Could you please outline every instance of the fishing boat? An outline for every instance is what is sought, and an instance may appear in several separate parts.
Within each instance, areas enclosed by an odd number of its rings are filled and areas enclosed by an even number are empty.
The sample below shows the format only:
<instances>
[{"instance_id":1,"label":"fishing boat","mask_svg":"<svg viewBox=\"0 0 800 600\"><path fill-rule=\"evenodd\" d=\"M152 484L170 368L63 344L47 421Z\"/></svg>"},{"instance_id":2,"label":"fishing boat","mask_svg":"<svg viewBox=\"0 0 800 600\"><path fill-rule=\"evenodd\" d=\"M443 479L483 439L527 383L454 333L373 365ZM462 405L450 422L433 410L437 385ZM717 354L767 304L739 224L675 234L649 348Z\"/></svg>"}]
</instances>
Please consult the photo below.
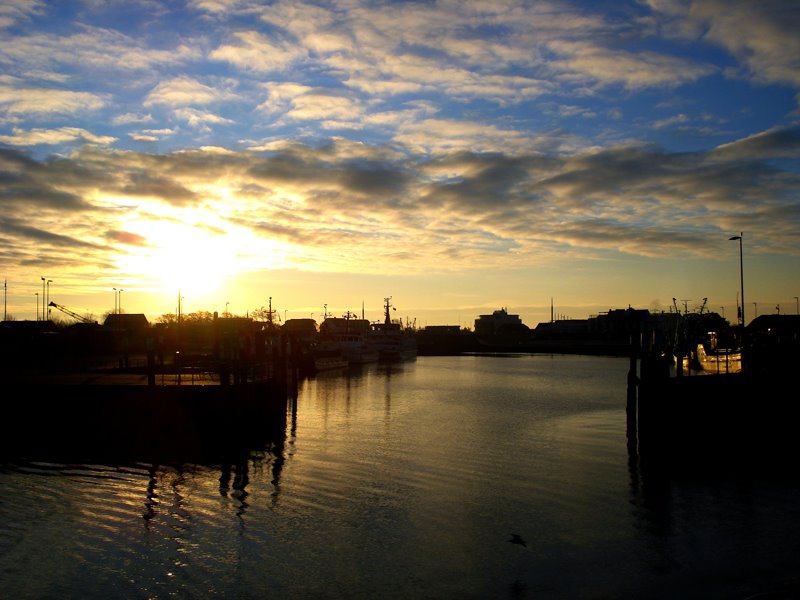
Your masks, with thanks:
<instances>
[{"instance_id":1,"label":"fishing boat","mask_svg":"<svg viewBox=\"0 0 800 600\"><path fill-rule=\"evenodd\" d=\"M371 344L370 332L371 328L369 321L363 318L359 319L349 312L342 317L327 317L320 326L320 339L330 348L337 348L344 356L350 365L360 365L378 361L379 356L377 349Z\"/></svg>"},{"instance_id":2,"label":"fishing boat","mask_svg":"<svg viewBox=\"0 0 800 600\"><path fill-rule=\"evenodd\" d=\"M384 299L384 321L380 323L373 323L369 338L373 347L377 349L379 362L392 362L412 359L417 356L417 343L413 329L403 326L401 322L392 321L390 310L396 310L391 305L391 297Z\"/></svg>"},{"instance_id":3,"label":"fishing boat","mask_svg":"<svg viewBox=\"0 0 800 600\"><path fill-rule=\"evenodd\" d=\"M708 374L737 373L741 371L741 351L737 349L718 348L711 352L707 352L704 344L700 343L696 345L696 349L692 356L684 358L684 366L688 368Z\"/></svg>"}]
</instances>

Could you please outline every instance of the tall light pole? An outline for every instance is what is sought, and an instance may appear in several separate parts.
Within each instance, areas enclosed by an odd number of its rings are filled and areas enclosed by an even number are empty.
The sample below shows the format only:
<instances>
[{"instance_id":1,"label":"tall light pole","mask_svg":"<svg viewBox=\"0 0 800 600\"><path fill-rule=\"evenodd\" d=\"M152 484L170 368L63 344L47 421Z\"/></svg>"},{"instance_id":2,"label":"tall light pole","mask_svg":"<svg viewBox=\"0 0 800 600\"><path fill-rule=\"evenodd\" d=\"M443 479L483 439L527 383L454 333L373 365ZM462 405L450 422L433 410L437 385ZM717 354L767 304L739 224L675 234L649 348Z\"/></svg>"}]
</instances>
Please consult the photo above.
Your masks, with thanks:
<instances>
[{"instance_id":1,"label":"tall light pole","mask_svg":"<svg viewBox=\"0 0 800 600\"><path fill-rule=\"evenodd\" d=\"M118 299L119 297L118 304L118 314L122 314L121 299L121 294L124 290L120 288L118 291Z\"/></svg>"},{"instance_id":2,"label":"tall light pole","mask_svg":"<svg viewBox=\"0 0 800 600\"><path fill-rule=\"evenodd\" d=\"M114 307L113 314L115 314L116 315L118 310L117 305L117 288L112 288L112 289L114 293Z\"/></svg>"},{"instance_id":3,"label":"tall light pole","mask_svg":"<svg viewBox=\"0 0 800 600\"><path fill-rule=\"evenodd\" d=\"M45 277L41 277L42 285L42 321L46 320L45 315L45 310L46 296L45 291L46 283L46 279Z\"/></svg>"},{"instance_id":4,"label":"tall light pole","mask_svg":"<svg viewBox=\"0 0 800 600\"><path fill-rule=\"evenodd\" d=\"M50 316L50 299L49 290L50 284L54 281L49 279L48 279L46 283L47 293L47 320L49 320Z\"/></svg>"},{"instance_id":5,"label":"tall light pole","mask_svg":"<svg viewBox=\"0 0 800 600\"><path fill-rule=\"evenodd\" d=\"M741 307L741 320L742 332L744 332L745 322L746 324L744 305L745 307L743 276L743 251L742 247L743 231L737 236L733 236L729 238L729 241L737 241L738 239L739 244L740 266L740 281Z\"/></svg>"},{"instance_id":6,"label":"tall light pole","mask_svg":"<svg viewBox=\"0 0 800 600\"><path fill-rule=\"evenodd\" d=\"M39 307L39 293L37 292L35 293L36 299L36 320L38 321L40 320Z\"/></svg>"}]
</instances>

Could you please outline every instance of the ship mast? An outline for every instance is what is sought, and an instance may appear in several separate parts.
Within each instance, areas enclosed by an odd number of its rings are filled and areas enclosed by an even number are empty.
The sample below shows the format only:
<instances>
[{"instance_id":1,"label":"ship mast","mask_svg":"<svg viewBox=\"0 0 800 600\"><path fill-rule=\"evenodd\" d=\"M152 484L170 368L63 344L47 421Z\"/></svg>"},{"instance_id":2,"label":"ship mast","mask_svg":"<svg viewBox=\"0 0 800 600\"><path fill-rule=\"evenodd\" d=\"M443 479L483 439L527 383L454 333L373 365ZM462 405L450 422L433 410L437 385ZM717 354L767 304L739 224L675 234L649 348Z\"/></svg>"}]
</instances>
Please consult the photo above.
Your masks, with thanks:
<instances>
[{"instance_id":1,"label":"ship mast","mask_svg":"<svg viewBox=\"0 0 800 600\"><path fill-rule=\"evenodd\" d=\"M391 297L386 297L388 298L384 298L385 306L385 321L384 321L386 325L390 325L391 323L390 312L390 306Z\"/></svg>"}]
</instances>

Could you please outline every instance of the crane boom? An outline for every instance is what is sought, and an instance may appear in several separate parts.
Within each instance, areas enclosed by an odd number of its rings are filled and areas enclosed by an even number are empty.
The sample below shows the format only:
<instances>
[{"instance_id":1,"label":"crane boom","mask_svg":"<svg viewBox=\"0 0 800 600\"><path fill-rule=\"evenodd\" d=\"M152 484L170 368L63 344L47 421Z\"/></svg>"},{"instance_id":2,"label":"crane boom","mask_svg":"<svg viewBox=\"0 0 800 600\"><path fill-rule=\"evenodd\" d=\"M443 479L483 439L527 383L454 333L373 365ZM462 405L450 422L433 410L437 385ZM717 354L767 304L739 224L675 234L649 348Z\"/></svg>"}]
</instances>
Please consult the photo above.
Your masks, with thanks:
<instances>
[{"instance_id":1,"label":"crane boom","mask_svg":"<svg viewBox=\"0 0 800 600\"><path fill-rule=\"evenodd\" d=\"M51 301L48 306L54 307L60 310L66 314L74 318L80 322L85 323L92 323L96 324L96 321L90 319L82 316L75 312L69 309L64 306Z\"/></svg>"}]
</instances>

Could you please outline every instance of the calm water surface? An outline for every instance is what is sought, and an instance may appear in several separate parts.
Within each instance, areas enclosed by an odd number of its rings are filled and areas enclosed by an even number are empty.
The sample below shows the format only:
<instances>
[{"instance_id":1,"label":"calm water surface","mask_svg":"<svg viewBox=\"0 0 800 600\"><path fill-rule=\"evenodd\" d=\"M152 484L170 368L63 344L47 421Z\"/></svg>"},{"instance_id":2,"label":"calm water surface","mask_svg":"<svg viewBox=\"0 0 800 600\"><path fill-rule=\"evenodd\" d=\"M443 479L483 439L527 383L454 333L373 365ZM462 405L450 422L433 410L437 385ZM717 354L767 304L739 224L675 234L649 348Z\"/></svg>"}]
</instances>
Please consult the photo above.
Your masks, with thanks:
<instances>
[{"instance_id":1,"label":"calm water surface","mask_svg":"<svg viewBox=\"0 0 800 600\"><path fill-rule=\"evenodd\" d=\"M700 470L688 475L643 470L627 444L625 404L626 359L594 357L526 355L522 356L425 357L390 367L373 365L348 375L324 374L304 382L274 431L204 464L169 464L165 461L107 460L100 451L89 461L64 460L69 451L6 457L0 465L0 597L11 598L740 598L797 588L800 569L800 491L794 478L721 475ZM512 533L520 536L526 545L510 543Z\"/></svg>"}]
</instances>

